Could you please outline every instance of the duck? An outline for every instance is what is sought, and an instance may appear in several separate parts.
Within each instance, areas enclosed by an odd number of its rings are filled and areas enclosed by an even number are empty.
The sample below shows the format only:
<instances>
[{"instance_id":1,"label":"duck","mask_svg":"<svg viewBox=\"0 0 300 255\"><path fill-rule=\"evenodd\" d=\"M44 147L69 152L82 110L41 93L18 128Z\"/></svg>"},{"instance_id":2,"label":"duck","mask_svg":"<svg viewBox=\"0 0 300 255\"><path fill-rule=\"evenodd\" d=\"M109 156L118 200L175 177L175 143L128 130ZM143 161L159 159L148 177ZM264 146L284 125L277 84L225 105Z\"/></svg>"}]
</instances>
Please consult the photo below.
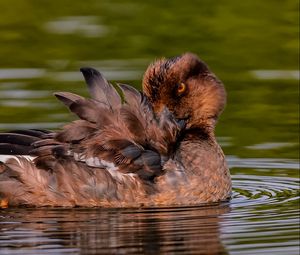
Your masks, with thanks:
<instances>
[{"instance_id":1,"label":"duck","mask_svg":"<svg viewBox=\"0 0 300 255\"><path fill-rule=\"evenodd\" d=\"M226 104L226 92L223 84L209 68L206 63L193 53L185 53L179 56L159 59L150 64L142 79L142 92L126 84L111 85L98 70L87 67L80 69L87 84L90 99L70 92L58 92L53 94L78 118L67 124L57 131L35 129L25 130L16 130L0 133L0 154L6 154L8 159L0 163L0 199L2 207L20 206L35 207L117 207L188 206L223 202L229 200L231 195L231 178L224 154L216 139L214 130L218 119Z\"/></svg>"}]
</instances>

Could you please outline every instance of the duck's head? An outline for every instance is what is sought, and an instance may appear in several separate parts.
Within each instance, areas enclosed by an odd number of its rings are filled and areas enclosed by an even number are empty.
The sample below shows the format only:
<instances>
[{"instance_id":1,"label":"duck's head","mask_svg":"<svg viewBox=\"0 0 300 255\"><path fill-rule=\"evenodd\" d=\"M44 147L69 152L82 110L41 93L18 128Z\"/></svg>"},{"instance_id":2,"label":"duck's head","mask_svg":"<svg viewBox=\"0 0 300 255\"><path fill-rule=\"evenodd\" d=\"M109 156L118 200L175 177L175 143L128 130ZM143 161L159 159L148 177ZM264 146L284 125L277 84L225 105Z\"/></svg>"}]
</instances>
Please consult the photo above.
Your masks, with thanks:
<instances>
[{"instance_id":1,"label":"duck's head","mask_svg":"<svg viewBox=\"0 0 300 255\"><path fill-rule=\"evenodd\" d=\"M180 56L169 59L162 59L155 62L148 67L143 79L143 90L151 102L156 113L160 113L165 106L174 114L177 119L182 119L186 120L187 128L201 128L209 131L213 131L216 122L226 103L226 93L222 82L209 70L208 66L195 55L191 53L187 53Z\"/></svg>"}]
</instances>

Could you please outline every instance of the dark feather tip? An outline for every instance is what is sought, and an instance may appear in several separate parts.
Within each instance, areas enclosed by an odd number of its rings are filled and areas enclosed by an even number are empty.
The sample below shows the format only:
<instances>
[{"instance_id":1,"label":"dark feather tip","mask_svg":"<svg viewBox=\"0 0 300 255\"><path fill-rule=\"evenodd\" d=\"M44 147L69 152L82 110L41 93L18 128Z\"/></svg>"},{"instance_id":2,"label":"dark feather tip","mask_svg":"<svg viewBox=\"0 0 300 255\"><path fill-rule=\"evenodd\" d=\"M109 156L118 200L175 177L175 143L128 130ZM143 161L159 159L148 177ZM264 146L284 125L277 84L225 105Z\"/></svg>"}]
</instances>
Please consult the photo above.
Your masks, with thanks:
<instances>
[{"instance_id":1,"label":"dark feather tip","mask_svg":"<svg viewBox=\"0 0 300 255\"><path fill-rule=\"evenodd\" d=\"M69 92L55 92L54 95L55 97L67 106L69 107L75 102L84 98L80 96Z\"/></svg>"},{"instance_id":2,"label":"dark feather tip","mask_svg":"<svg viewBox=\"0 0 300 255\"><path fill-rule=\"evenodd\" d=\"M88 82L92 79L96 77L102 77L101 73L97 70L93 68L87 67L82 67L84 68L80 68L80 70L82 73L86 81Z\"/></svg>"}]
</instances>

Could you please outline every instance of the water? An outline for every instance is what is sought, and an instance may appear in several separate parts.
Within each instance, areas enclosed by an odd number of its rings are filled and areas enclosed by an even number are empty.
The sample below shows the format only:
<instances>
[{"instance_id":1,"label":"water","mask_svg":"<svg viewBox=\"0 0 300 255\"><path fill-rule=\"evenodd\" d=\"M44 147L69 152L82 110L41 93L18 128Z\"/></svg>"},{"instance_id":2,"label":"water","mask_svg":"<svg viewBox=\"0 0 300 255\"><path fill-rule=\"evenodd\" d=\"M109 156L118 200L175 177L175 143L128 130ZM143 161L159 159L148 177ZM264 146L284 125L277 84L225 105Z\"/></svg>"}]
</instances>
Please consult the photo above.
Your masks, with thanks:
<instances>
[{"instance_id":1,"label":"water","mask_svg":"<svg viewBox=\"0 0 300 255\"><path fill-rule=\"evenodd\" d=\"M83 3L72 1L37 1L30 0L14 2L1 1L0 35L0 130L35 127L53 129L74 118L51 94L63 90L87 95L83 80L78 70L80 66L92 66L101 70L108 79L134 85L139 87L143 72L149 63L160 56L171 56L190 51L197 53L224 82L228 93L228 105L218 124L216 132L229 163L233 180L233 193L231 202L215 205L192 207L125 209L45 208L41 209L21 208L9 208L0 211L0 254L11 254L194 254L299 254L299 45L299 22L298 1L290 0L283 3L269 0L263 1L197 1L165 3L161 0L144 3L132 1L103 1L87 0Z\"/></svg>"}]
</instances>

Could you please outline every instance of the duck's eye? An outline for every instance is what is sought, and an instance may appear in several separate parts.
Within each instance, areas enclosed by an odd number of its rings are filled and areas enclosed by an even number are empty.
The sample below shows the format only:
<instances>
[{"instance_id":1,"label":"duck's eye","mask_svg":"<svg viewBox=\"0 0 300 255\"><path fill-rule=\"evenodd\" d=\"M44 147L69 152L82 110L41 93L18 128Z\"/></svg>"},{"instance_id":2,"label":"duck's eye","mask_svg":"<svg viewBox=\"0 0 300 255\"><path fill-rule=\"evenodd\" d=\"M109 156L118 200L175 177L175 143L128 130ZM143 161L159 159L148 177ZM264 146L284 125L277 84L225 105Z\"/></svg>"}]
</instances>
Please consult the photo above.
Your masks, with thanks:
<instances>
[{"instance_id":1,"label":"duck's eye","mask_svg":"<svg viewBox=\"0 0 300 255\"><path fill-rule=\"evenodd\" d=\"M177 90L178 94L183 94L181 93L185 92L186 88L186 84L184 83L180 83L178 86Z\"/></svg>"}]
</instances>

